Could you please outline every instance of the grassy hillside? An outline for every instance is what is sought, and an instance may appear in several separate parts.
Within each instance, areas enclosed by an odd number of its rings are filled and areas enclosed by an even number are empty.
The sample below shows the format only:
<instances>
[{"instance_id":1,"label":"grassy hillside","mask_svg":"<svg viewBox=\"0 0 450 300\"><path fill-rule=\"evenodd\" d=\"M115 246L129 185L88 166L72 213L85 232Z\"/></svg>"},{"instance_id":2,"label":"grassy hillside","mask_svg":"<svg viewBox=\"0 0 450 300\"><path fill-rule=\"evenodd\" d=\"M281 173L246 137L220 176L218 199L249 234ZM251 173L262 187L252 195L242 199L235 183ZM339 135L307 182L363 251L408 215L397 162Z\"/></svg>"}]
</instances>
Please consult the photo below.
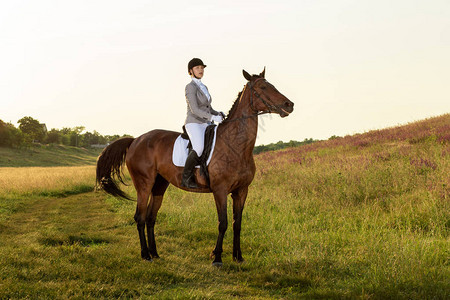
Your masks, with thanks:
<instances>
[{"instance_id":1,"label":"grassy hillside","mask_svg":"<svg viewBox=\"0 0 450 300\"><path fill-rule=\"evenodd\" d=\"M284 213L269 221L269 226L264 228L267 241L281 241L285 259L290 261L295 271L307 277L318 276L323 285L332 290L340 289L347 290L349 284L360 291L381 299L391 298L446 299L450 296L450 244L449 239L450 219L450 114L402 126L316 143L306 146L261 154L257 156L258 171L252 196L256 205L264 205L269 215L279 211ZM278 250L276 245L272 251Z\"/></svg>"},{"instance_id":2,"label":"grassy hillside","mask_svg":"<svg viewBox=\"0 0 450 300\"><path fill-rule=\"evenodd\" d=\"M229 226L224 241L224 267L212 268L209 256L217 237L217 215L212 195L187 193L169 186L154 229L160 258L149 264L141 260L138 236L133 218L136 202L115 199L100 193L91 192L73 195L93 187L93 175L88 167L44 168L23 168L22 172L33 171L37 178L48 176L46 180L29 181L23 174L11 175L14 169L4 168L0 177L10 177L0 182L0 256L0 298L79 298L228 299L232 298L259 299L450 299L450 294L450 177L450 114L393 128L256 155L257 173L249 191L242 223L242 251L246 262L240 265L232 261L232 222L231 199L228 203ZM123 187L130 195L135 195L133 186Z\"/></svg>"},{"instance_id":3,"label":"grassy hillside","mask_svg":"<svg viewBox=\"0 0 450 300\"><path fill-rule=\"evenodd\" d=\"M101 150L95 149L88 149L59 145L43 145L35 144L31 148L17 149L0 147L0 167L25 167L38 166L42 167L53 166L68 166L91 165L95 164L98 155L100 154Z\"/></svg>"}]
</instances>

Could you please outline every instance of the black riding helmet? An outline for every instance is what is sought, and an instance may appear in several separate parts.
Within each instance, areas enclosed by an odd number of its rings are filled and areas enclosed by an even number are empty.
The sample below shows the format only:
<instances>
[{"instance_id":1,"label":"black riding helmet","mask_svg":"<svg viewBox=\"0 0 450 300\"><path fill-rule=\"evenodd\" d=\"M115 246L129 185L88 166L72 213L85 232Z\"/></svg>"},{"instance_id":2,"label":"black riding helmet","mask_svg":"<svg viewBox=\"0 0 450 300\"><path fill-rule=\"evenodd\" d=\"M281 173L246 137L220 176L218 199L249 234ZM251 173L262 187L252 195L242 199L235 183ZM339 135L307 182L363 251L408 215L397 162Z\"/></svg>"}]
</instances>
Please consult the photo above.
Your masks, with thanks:
<instances>
[{"instance_id":1,"label":"black riding helmet","mask_svg":"<svg viewBox=\"0 0 450 300\"><path fill-rule=\"evenodd\" d=\"M197 58L194 58L190 60L188 64L188 74L191 75L190 72L190 70L196 66L202 65L203 67L207 67L206 66L201 59Z\"/></svg>"}]
</instances>

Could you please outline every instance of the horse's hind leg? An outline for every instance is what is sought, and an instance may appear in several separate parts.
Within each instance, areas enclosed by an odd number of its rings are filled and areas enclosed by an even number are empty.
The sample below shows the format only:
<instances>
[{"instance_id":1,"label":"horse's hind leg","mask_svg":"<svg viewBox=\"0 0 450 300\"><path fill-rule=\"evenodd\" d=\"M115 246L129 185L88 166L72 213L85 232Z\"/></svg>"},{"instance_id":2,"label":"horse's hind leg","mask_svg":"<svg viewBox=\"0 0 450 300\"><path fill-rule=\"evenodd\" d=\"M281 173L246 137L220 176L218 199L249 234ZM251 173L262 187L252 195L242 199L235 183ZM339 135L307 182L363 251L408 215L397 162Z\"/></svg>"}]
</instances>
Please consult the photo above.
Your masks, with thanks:
<instances>
[{"instance_id":1,"label":"horse's hind leg","mask_svg":"<svg viewBox=\"0 0 450 300\"><path fill-rule=\"evenodd\" d=\"M153 258L158 258L159 256L156 249L156 245L154 231L154 226L156 221L157 213L161 206L164 194L169 184L169 182L165 180L162 176L158 174L152 189L152 193L149 205L147 211L147 220L148 246L150 254Z\"/></svg>"},{"instance_id":2,"label":"horse's hind leg","mask_svg":"<svg viewBox=\"0 0 450 300\"><path fill-rule=\"evenodd\" d=\"M148 207L148 201L150 194L152 188L155 180L155 175L151 179L142 177L139 178L133 177L134 184L137 192L137 203L136 212L134 218L137 224L141 248L141 256L143 259L151 261L152 260L147 245L145 234L145 229L146 219Z\"/></svg>"}]
</instances>

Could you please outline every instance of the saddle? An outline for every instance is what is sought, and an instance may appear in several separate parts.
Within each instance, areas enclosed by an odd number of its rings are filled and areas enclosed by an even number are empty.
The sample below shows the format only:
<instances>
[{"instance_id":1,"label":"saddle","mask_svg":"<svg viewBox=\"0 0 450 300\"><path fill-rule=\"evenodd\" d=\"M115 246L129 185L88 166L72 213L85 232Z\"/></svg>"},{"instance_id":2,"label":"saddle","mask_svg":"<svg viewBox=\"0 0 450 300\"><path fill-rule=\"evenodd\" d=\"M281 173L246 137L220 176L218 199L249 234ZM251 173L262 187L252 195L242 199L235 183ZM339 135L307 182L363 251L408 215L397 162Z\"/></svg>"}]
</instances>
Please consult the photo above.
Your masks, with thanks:
<instances>
[{"instance_id":1,"label":"saddle","mask_svg":"<svg viewBox=\"0 0 450 300\"><path fill-rule=\"evenodd\" d=\"M208 162L208 158L209 158L212 150L213 150L215 134L216 125L208 125L205 131L204 148L202 154L199 159L198 165L200 166L200 175L205 177L205 178L209 186L210 181L209 178L209 174L207 166ZM187 147L189 149L189 153L192 149L192 144L186 131L185 126L182 126L183 132L180 137L189 141Z\"/></svg>"}]
</instances>

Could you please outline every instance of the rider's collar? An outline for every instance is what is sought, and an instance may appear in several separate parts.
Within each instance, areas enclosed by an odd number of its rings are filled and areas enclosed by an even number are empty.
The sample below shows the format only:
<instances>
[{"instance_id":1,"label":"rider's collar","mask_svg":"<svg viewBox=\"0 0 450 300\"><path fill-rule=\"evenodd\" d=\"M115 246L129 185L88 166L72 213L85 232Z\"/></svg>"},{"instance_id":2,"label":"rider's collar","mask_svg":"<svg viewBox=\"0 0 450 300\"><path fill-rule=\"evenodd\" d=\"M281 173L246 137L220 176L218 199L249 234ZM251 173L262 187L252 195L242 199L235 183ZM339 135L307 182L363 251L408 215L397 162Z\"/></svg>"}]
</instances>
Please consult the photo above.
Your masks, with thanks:
<instances>
[{"instance_id":1,"label":"rider's collar","mask_svg":"<svg viewBox=\"0 0 450 300\"><path fill-rule=\"evenodd\" d=\"M192 75L192 80L197 84L202 84L201 79L196 78L193 76Z\"/></svg>"}]
</instances>

